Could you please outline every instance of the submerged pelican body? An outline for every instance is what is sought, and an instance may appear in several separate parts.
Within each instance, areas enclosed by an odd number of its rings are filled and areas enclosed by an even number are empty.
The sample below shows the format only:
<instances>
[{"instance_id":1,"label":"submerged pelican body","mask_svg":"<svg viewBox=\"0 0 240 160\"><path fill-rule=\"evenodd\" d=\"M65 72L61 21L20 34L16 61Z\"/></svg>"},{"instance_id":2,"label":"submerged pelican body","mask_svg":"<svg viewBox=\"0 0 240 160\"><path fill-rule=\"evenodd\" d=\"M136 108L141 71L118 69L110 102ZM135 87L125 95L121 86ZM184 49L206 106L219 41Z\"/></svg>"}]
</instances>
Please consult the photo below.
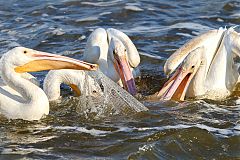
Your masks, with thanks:
<instances>
[{"instance_id":1,"label":"submerged pelican body","mask_svg":"<svg viewBox=\"0 0 240 160\"><path fill-rule=\"evenodd\" d=\"M88 71L76 70L67 69L64 69L60 70L53 70L49 71L49 72L44 80L43 89L49 99L49 101L53 101L58 100L61 96L60 86L62 83L66 84L71 87L71 89L75 92L76 96L84 95L87 96L95 96L93 97L101 96L103 93L100 87L91 76L88 75Z\"/></svg>"},{"instance_id":2,"label":"submerged pelican body","mask_svg":"<svg viewBox=\"0 0 240 160\"><path fill-rule=\"evenodd\" d=\"M225 29L221 28L217 30L212 30L201 35L193 39L180 48L174 53L172 54L166 62L164 68L164 72L168 75L176 71L169 80L165 83L163 87L157 95L159 97L164 100L170 100L170 99L183 101L186 97L202 98L215 99L213 100L223 99L230 95L237 83L239 75L237 66L234 62L234 57L239 56L240 54L240 35L233 28Z\"/></svg>"},{"instance_id":3,"label":"submerged pelican body","mask_svg":"<svg viewBox=\"0 0 240 160\"><path fill-rule=\"evenodd\" d=\"M22 47L16 47L3 55L1 59L1 75L2 81L0 85L0 113L6 117L12 119L38 120L45 114L46 116L49 112L49 102L47 97L43 90L39 88L37 82L34 77L29 74L24 72L32 72L45 70L56 69L69 69L92 70L96 70L97 66L92 64L81 61L75 60L67 57L41 52L34 50Z\"/></svg>"}]
</instances>

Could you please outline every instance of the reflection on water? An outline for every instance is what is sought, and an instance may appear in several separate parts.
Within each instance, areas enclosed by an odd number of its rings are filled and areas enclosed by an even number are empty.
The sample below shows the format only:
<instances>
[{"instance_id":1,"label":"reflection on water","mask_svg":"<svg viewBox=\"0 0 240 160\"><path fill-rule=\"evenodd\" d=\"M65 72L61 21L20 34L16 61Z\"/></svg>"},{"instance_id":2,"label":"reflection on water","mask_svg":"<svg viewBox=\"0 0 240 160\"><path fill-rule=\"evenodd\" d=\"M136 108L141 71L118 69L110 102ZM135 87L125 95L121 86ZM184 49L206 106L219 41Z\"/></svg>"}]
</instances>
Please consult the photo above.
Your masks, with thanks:
<instances>
[{"instance_id":1,"label":"reflection on water","mask_svg":"<svg viewBox=\"0 0 240 160\"><path fill-rule=\"evenodd\" d=\"M8 120L1 116L0 123L0 145L1 159L19 158L48 159L104 158L109 157L116 159L226 159L236 159L240 157L240 120L239 116L240 112L238 93L236 92L233 97L221 102L206 100L190 100L183 103L167 102L143 102L151 111L132 115L108 116L101 119L86 119L76 112L76 108L72 101L73 97L67 98L61 103L51 104L51 113L40 121L31 122L19 120ZM135 43L141 54L142 62L140 66L142 77L137 82L139 93L145 96L152 94L159 90L166 80L162 66L169 55L191 38L207 30L220 27L237 25L240 21L240 2L228 0L206 1L164 1L122 1L118 0L106 1L89 1L85 2L74 0L63 0L55 1L51 0L37 1L23 0L25 1L10 0L0 2L0 50L2 54L14 46L22 45L36 49L70 56L76 58L81 58L86 41L91 31L98 27L113 27L126 32ZM42 81L46 72L34 74ZM64 95L70 95L69 91L63 86Z\"/></svg>"}]
</instances>

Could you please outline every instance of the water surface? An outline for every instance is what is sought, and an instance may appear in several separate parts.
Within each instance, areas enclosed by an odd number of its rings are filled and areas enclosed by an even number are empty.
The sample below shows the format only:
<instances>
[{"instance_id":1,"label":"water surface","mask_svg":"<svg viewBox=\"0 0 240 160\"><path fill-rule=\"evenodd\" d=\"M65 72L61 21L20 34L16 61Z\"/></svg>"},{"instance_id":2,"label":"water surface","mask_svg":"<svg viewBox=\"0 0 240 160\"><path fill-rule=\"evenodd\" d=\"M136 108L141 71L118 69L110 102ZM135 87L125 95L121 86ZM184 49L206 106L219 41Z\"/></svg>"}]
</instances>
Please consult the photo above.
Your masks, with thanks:
<instances>
[{"instance_id":1,"label":"water surface","mask_svg":"<svg viewBox=\"0 0 240 160\"><path fill-rule=\"evenodd\" d=\"M239 116L240 108L237 94L221 102L205 100L194 101L190 100L183 103L167 102L143 102L150 110L149 112L125 116L111 116L101 119L87 119L76 113L76 109L73 103L67 99L60 104L51 105L51 114L39 121L30 122L19 120L8 120L1 116L0 125L0 159L28 158L33 159L91 159L95 158L102 159L106 158L113 159L240 159L240 120ZM0 50L1 54L18 45L81 59L87 38L92 31L99 27L107 28L112 27L120 30L129 35L141 54L141 63L140 68L143 76L137 82L139 93L145 96L152 94L159 90L166 80L162 67L166 59L178 48L186 42L197 35L214 28L238 25L240 21L240 1L218 0L213 1L205 0L197 1L185 0L171 1L137 0L88 1L68 0L44 0L40 1L24 0L20 1L14 0L4 1L0 0ZM34 74L42 83L46 71ZM71 93L64 87L66 96Z\"/></svg>"}]
</instances>

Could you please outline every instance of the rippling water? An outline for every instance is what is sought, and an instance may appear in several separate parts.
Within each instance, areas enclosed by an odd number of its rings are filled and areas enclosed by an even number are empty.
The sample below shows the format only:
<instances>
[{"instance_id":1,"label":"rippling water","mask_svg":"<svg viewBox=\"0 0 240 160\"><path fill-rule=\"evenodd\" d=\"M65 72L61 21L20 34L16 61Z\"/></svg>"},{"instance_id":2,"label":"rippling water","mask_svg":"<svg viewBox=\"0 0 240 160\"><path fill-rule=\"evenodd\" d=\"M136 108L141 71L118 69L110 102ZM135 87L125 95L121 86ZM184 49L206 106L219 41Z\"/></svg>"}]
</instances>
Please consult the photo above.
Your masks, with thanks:
<instances>
[{"instance_id":1,"label":"rippling water","mask_svg":"<svg viewBox=\"0 0 240 160\"><path fill-rule=\"evenodd\" d=\"M31 122L19 120L8 120L2 117L0 121L0 159L28 158L33 159L72 159L83 158L144 159L240 159L240 101L237 94L224 101L218 102L206 100L196 101L187 101L183 103L165 102L143 102L150 110L149 112L126 116L114 116L96 120L92 119L85 119L75 112L75 106L67 99L60 104L52 105L51 113L40 121ZM0 51L3 53L15 46L20 45L36 49L70 56L76 58L81 58L87 38L96 27L112 27L123 31L128 34L136 45L141 54L142 62L140 66L143 77L137 81L139 93L143 95L149 95L158 91L166 79L163 73L162 66L170 54L191 38L207 30L220 27L237 25L240 21L240 1L218 0L212 1L208 0L194 1L189 0L167 1L142 0L138 1L130 1L121 0L103 1L51 0L34 1L30 0L11 0L5 1L1 0L0 5ZM45 72L35 74L41 82L44 78ZM64 86L65 94L70 94Z\"/></svg>"}]
</instances>

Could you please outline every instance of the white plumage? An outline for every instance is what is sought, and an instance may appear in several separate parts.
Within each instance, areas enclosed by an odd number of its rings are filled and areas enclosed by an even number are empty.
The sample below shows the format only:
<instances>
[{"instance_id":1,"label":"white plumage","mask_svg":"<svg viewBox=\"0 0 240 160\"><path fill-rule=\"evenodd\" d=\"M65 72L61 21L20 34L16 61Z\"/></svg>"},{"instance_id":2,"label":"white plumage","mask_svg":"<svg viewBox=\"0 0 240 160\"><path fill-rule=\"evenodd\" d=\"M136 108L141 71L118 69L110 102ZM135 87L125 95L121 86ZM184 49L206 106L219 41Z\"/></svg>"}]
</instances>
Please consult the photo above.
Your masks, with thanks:
<instances>
[{"instance_id":1,"label":"white plumage","mask_svg":"<svg viewBox=\"0 0 240 160\"><path fill-rule=\"evenodd\" d=\"M60 89L60 85L63 83L69 85L72 89L78 96L82 94L87 96L89 95L94 96L98 96L102 94L102 90L98 84L93 81L95 81L92 77L87 74L88 71L84 71L65 69L61 69L63 70L53 70L49 71L49 72L44 80L43 89L48 97L49 97L49 101L53 101L58 99L61 97L60 93L61 93Z\"/></svg>"},{"instance_id":2,"label":"white plumage","mask_svg":"<svg viewBox=\"0 0 240 160\"><path fill-rule=\"evenodd\" d=\"M46 95L42 89L38 87L37 82L34 77L29 74L23 72L40 71L42 70L72 68L70 69L84 69L89 70L96 69L96 66L83 62L66 57L51 54L37 51L30 49L22 47L16 47L3 55L1 59L1 76L2 80L0 84L0 113L8 118L13 119L38 120L45 114L49 114L49 103L48 99Z\"/></svg>"},{"instance_id":3,"label":"white plumage","mask_svg":"<svg viewBox=\"0 0 240 160\"><path fill-rule=\"evenodd\" d=\"M136 68L140 62L140 57L137 50L135 46L127 35L120 31L112 28L106 30L102 28L98 28L92 32L87 41L86 46L84 51L83 60L91 63L95 63L99 65L99 69L107 76L115 82L119 83L122 86L132 94L136 94L136 89L134 80L134 76L138 76L140 71ZM82 71L61 70L55 72L53 71L49 72L47 77L45 79L44 85L44 89L50 100L57 100L60 96L60 89L59 87L61 83L72 84L77 85L79 89L82 93L83 80L85 75ZM90 86L90 88L94 88L94 86ZM85 84L92 84L90 82ZM47 87L51 85L53 87ZM91 93L91 91L88 92Z\"/></svg>"}]
</instances>

